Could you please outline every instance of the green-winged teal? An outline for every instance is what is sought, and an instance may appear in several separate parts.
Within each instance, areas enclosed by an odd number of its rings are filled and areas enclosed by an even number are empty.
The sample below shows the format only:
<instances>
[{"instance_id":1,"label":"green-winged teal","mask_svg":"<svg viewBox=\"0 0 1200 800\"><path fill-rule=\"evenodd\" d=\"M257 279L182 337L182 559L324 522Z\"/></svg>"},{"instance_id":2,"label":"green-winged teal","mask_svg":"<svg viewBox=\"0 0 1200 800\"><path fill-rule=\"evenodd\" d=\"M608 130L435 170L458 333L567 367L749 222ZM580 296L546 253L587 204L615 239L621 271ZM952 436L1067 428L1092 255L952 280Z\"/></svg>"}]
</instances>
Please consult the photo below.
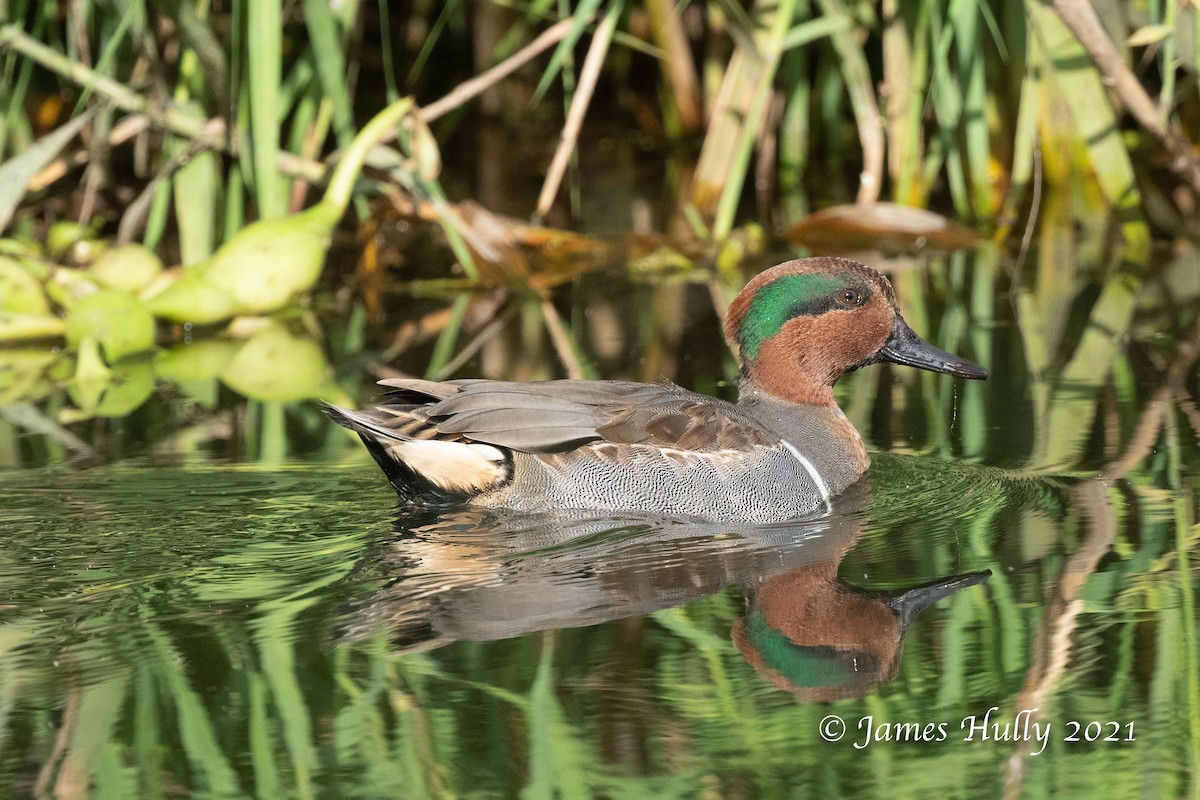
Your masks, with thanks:
<instances>
[{"instance_id":1,"label":"green-winged teal","mask_svg":"<svg viewBox=\"0 0 1200 800\"><path fill-rule=\"evenodd\" d=\"M844 373L883 360L976 380L988 376L982 367L925 343L901 318L890 283L881 274L857 262L836 258L811 258L784 262L757 275L732 302L725 324L726 340L740 356L739 401L733 404L667 384L566 380L532 383L474 380L435 382L413 379L381 381L392 390L383 404L361 412L329 407L331 418L358 432L400 496L419 501L464 500L474 504L533 511L563 509L629 510L714 519L771 522L807 516L828 507L829 500L860 477L870 463L861 437L836 404L831 387Z\"/></svg>"}]
</instances>

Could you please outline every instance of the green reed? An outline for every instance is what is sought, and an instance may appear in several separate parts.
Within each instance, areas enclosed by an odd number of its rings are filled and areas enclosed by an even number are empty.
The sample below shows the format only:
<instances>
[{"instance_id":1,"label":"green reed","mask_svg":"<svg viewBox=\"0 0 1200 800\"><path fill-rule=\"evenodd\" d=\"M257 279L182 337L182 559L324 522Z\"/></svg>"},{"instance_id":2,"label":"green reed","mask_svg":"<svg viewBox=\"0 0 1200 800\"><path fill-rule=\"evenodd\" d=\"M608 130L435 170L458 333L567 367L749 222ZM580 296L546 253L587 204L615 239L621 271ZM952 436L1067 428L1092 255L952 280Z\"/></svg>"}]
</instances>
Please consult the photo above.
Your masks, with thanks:
<instances>
[{"instance_id":1,"label":"green reed","mask_svg":"<svg viewBox=\"0 0 1200 800\"><path fill-rule=\"evenodd\" d=\"M715 160L702 159L694 188L680 203L696 205L720 239L744 216L749 164L760 150L762 127L780 135L774 180L787 197L801 181L829 199L848 178L860 198L891 197L902 203L942 203L947 194L957 214L987 226L1017 215L1030 183L1035 134L1087 153L1085 170L1123 220L1125 237L1135 251L1145 245L1140 198L1133 179L1145 140L1119 135L1120 120L1098 72L1054 11L1044 4L928 0L918 3L825 0L819 3L752 4L746 12L733 2L686 10L706 24L708 38L686 41L693 54L704 52L703 69L726 74L726 88L710 86L706 100L713 119L700 135ZM567 108L574 90L573 48L587 40L606 10L621 11L614 46L673 60L677 71L701 73L683 52L656 49L629 35L640 10L594 0L574 4L505 0L487 24L509 27L471 31L466 3L435 4L398 19L388 4L306 2L286 7L281 2L214 4L206 0L169 7L143 0L123 4L73 3L64 18L54 15L51 3L8 2L9 32L49 42L54 58L33 57L23 45L4 48L0 157L20 152L58 103L70 107L75 95L133 102L120 89L141 93L147 84L139 63L161 64L175 110L152 98L154 117L172 133L139 179L159 175L175 188L173 199L160 201L183 235L180 247L190 255L206 251L231 198L220 187L230 182L232 163L197 154L171 165L194 141L178 134L223 117L244 133L236 163L253 203L245 212L251 217L277 216L296 205L279 165L281 152L317 159L353 135L356 86L345 79L371 68L362 54L388 49L387 84L417 93L444 80L438 54L468 47L473 34L496 39L500 58L547 20L569 16L573 27L542 65L531 103L555 114L550 89L560 77ZM1121 18L1137 41L1156 47L1161 83L1157 100L1163 120L1173 124L1199 102L1192 82L1176 80L1179 60L1196 61L1195 48L1181 52L1179 30L1195 26L1196 10L1170 2L1156 5L1150 27L1135 32L1137 17ZM678 81L659 90L664 121L688 103ZM429 31L419 51L399 48L394 28L400 24ZM376 16L385 34L379 41L359 40L356 19ZM152 17L172 20L172 33L157 47L147 27ZM806 109L834 115L806 136L798 127ZM785 115L766 116L766 102L774 90L787 99ZM811 152L845 174L813 173ZM1047 111L1060 104L1073 124L1064 129ZM655 29L653 41L679 43L679 39ZM655 12L648 20L659 27L674 23ZM848 146L847 130L858 130L859 148ZM612 80L629 80L628 70L612 71ZM156 217L152 239L158 240L163 223Z\"/></svg>"}]
</instances>

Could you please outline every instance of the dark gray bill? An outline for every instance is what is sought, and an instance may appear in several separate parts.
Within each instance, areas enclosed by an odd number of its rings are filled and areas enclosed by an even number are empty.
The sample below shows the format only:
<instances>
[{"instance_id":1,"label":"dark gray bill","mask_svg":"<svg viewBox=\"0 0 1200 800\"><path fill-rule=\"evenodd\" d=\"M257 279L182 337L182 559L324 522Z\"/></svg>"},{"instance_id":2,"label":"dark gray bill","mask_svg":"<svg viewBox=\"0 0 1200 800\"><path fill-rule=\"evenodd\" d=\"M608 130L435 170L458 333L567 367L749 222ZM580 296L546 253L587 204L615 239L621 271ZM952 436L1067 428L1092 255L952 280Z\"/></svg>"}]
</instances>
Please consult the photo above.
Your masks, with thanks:
<instances>
[{"instance_id":1,"label":"dark gray bill","mask_svg":"<svg viewBox=\"0 0 1200 800\"><path fill-rule=\"evenodd\" d=\"M900 364L970 379L986 379L989 375L984 368L975 363L935 347L922 339L897 315L894 326L893 334L878 355L881 359Z\"/></svg>"},{"instance_id":2,"label":"dark gray bill","mask_svg":"<svg viewBox=\"0 0 1200 800\"><path fill-rule=\"evenodd\" d=\"M928 584L886 596L885 601L897 616L903 626L907 626L924 609L960 590L984 582L991 574L990 569L979 572L969 573L944 579Z\"/></svg>"}]
</instances>

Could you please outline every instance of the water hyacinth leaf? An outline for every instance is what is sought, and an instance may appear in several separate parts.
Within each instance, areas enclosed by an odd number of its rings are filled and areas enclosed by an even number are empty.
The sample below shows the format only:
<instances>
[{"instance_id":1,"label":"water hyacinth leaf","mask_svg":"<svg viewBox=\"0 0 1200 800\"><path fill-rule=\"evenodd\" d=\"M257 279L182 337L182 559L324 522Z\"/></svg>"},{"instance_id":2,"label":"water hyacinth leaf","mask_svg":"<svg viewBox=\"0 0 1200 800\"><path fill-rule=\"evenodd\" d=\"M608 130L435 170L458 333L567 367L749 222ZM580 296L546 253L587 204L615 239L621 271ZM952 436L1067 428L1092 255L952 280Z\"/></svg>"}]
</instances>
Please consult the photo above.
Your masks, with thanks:
<instances>
[{"instance_id":1,"label":"water hyacinth leaf","mask_svg":"<svg viewBox=\"0 0 1200 800\"><path fill-rule=\"evenodd\" d=\"M240 343L226 339L198 338L192 342L179 344L157 354L155 361L155 374L165 380L183 383L213 379L219 377L238 350Z\"/></svg>"},{"instance_id":2,"label":"water hyacinth leaf","mask_svg":"<svg viewBox=\"0 0 1200 800\"><path fill-rule=\"evenodd\" d=\"M6 256L0 256L0 313L10 313L34 315L46 315L50 311L42 285L30 272L14 259Z\"/></svg>"},{"instance_id":3,"label":"water hyacinth leaf","mask_svg":"<svg viewBox=\"0 0 1200 800\"><path fill-rule=\"evenodd\" d=\"M66 323L52 314L12 314L5 312L0 312L0 342L26 342L38 339L49 339L58 338L66 333Z\"/></svg>"},{"instance_id":4,"label":"water hyacinth leaf","mask_svg":"<svg viewBox=\"0 0 1200 800\"><path fill-rule=\"evenodd\" d=\"M79 405L89 406L78 413L66 408L60 414L61 422L68 423L93 417L121 418L131 413L149 400L154 390L154 371L150 360L145 358L123 360L111 368L108 378L98 396L91 396Z\"/></svg>"},{"instance_id":5,"label":"water hyacinth leaf","mask_svg":"<svg viewBox=\"0 0 1200 800\"><path fill-rule=\"evenodd\" d=\"M6 238L0 240L0 253L3 257L12 259L16 264L33 277L40 281L46 281L52 273L52 267L41 259L40 248L17 239Z\"/></svg>"},{"instance_id":6,"label":"water hyacinth leaf","mask_svg":"<svg viewBox=\"0 0 1200 800\"><path fill-rule=\"evenodd\" d=\"M151 296L145 303L154 316L179 323L210 324L227 320L238 312L238 305L229 293L205 280L201 271L188 270L182 277L166 286L162 291Z\"/></svg>"},{"instance_id":7,"label":"water hyacinth leaf","mask_svg":"<svg viewBox=\"0 0 1200 800\"><path fill-rule=\"evenodd\" d=\"M333 206L338 210L339 215L345 213L352 195L354 185L373 147L387 135L393 133L402 120L414 110L414 100L410 97L403 97L388 105L367 123L342 155L330 178L329 183L322 201Z\"/></svg>"},{"instance_id":8,"label":"water hyacinth leaf","mask_svg":"<svg viewBox=\"0 0 1200 800\"><path fill-rule=\"evenodd\" d=\"M55 270L45 286L45 291L51 300L64 309L69 310L75 307L76 303L81 299L97 292L100 288L85 271L70 268L62 267Z\"/></svg>"},{"instance_id":9,"label":"water hyacinth leaf","mask_svg":"<svg viewBox=\"0 0 1200 800\"><path fill-rule=\"evenodd\" d=\"M86 338L79 344L75 372L68 389L72 400L79 406L84 416L88 417L93 416L111 380L112 372L105 364L101 356L98 342L92 338Z\"/></svg>"},{"instance_id":10,"label":"water hyacinth leaf","mask_svg":"<svg viewBox=\"0 0 1200 800\"><path fill-rule=\"evenodd\" d=\"M336 166L323 199L307 210L281 218L260 220L235 233L208 261L190 266L182 279L148 300L155 315L178 322L214 323L226 320L237 314L267 314L285 308L299 296L313 288L321 274L330 237L352 198L354 185L371 148L413 110L412 98L403 98L381 111L361 130Z\"/></svg>"},{"instance_id":11,"label":"water hyacinth leaf","mask_svg":"<svg viewBox=\"0 0 1200 800\"><path fill-rule=\"evenodd\" d=\"M163 263L154 252L141 245L131 244L107 250L93 262L88 271L91 277L102 286L131 293L137 293L149 285L164 269Z\"/></svg>"},{"instance_id":12,"label":"water hyacinth leaf","mask_svg":"<svg viewBox=\"0 0 1200 800\"><path fill-rule=\"evenodd\" d=\"M61 353L56 353L47 348L33 347L14 348L7 345L0 349L0 407L10 406L19 402L39 399L53 389L48 374L50 366L65 356Z\"/></svg>"},{"instance_id":13,"label":"water hyacinth leaf","mask_svg":"<svg viewBox=\"0 0 1200 800\"><path fill-rule=\"evenodd\" d=\"M105 289L79 300L68 316L66 330L67 340L72 347L76 347L86 338L96 339L110 363L129 355L147 350L154 346L156 333L154 319L146 305L130 294L111 289Z\"/></svg>"},{"instance_id":14,"label":"water hyacinth leaf","mask_svg":"<svg viewBox=\"0 0 1200 800\"><path fill-rule=\"evenodd\" d=\"M53 160L66 145L88 124L94 113L90 111L64 124L40 139L22 153L14 157L0 166L0 231L5 230L25 193L26 187L32 177Z\"/></svg>"},{"instance_id":15,"label":"water hyacinth leaf","mask_svg":"<svg viewBox=\"0 0 1200 800\"><path fill-rule=\"evenodd\" d=\"M46 235L45 246L46 253L52 258L76 264L87 263L107 245L98 238L98 228L94 225L86 225L70 220L60 220L50 225Z\"/></svg>"},{"instance_id":16,"label":"water hyacinth leaf","mask_svg":"<svg viewBox=\"0 0 1200 800\"><path fill-rule=\"evenodd\" d=\"M233 297L237 312L256 314L278 310L315 284L322 270L331 233L341 215L340 211L325 203L320 203L307 211L281 218L261 221L244 229L214 255L202 278L205 282Z\"/></svg>"}]
</instances>

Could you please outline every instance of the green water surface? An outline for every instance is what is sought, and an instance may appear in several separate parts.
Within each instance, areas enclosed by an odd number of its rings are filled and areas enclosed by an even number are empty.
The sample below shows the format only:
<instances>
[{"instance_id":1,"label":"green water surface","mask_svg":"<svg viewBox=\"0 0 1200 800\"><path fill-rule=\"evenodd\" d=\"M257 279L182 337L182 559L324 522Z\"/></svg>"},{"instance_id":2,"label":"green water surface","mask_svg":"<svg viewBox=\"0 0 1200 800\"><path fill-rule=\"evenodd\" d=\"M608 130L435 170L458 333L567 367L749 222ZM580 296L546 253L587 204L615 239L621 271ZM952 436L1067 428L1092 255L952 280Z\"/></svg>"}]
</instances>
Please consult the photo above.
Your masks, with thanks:
<instances>
[{"instance_id":1,"label":"green water surface","mask_svg":"<svg viewBox=\"0 0 1200 800\"><path fill-rule=\"evenodd\" d=\"M868 367L839 384L838 399L876 452L868 480L841 498L830 518L759 528L646 518L533 517L462 509L398 510L392 492L357 442L323 420L313 399L279 402L239 398L204 376L189 384L158 379L153 397L128 416L55 424L68 399L60 390L8 408L0 434L0 797L971 797L1194 797L1200 772L1200 668L1195 600L1197 419L1192 306L1181 301L1171 259L1134 290L1114 271L1086 270L1073 285L1009 292L1009 265L994 254L936 257L893 275L908 322L934 343L987 365L993 377L983 385L893 368ZM611 275L580 280L562 309L602 377L672 380L730 397L729 373L704 284L624 281ZM459 374L555 376L553 354L517 320L502 334L503 352L481 354ZM342 386L364 404L369 346L348 355L333 330L324 346ZM905 591L970 575L941 594L919 616ZM624 337L614 349L596 331L610 317ZM429 349L405 355L415 372Z\"/></svg>"}]
</instances>

